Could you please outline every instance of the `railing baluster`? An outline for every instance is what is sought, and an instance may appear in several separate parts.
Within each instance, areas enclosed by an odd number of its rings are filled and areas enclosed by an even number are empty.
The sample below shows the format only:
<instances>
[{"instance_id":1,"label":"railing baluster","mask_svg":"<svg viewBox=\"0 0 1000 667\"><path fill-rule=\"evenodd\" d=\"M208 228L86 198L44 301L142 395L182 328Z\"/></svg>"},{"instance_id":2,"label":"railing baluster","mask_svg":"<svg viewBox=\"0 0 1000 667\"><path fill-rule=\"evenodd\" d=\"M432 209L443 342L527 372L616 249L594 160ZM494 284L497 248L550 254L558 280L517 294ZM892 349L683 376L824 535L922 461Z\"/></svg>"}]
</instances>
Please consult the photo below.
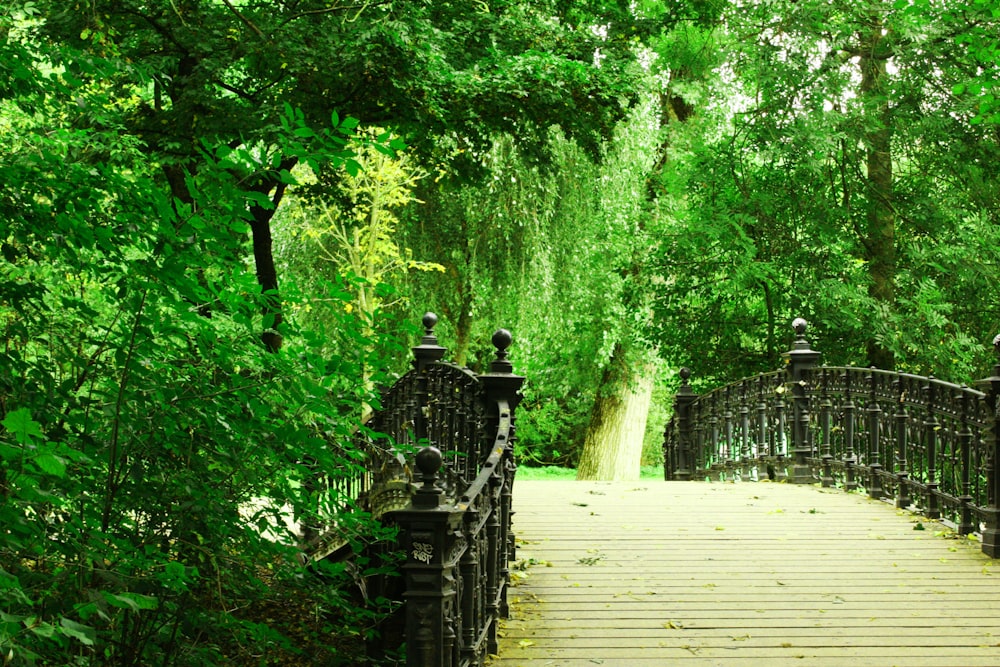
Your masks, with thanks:
<instances>
[{"instance_id":1,"label":"railing baluster","mask_svg":"<svg viewBox=\"0 0 1000 667\"><path fill-rule=\"evenodd\" d=\"M786 424L784 393L785 387L779 376L775 402L775 410L776 430L773 445L773 450L775 454L775 478L780 481L784 481L787 477L787 472L785 468L785 457L787 453Z\"/></svg>"},{"instance_id":2,"label":"railing baluster","mask_svg":"<svg viewBox=\"0 0 1000 667\"><path fill-rule=\"evenodd\" d=\"M733 454L734 432L731 386L727 386L725 392L725 398L723 415L724 433L724 438L723 449L721 457L724 472L733 469L733 462L735 458Z\"/></svg>"},{"instance_id":3,"label":"railing baluster","mask_svg":"<svg viewBox=\"0 0 1000 667\"><path fill-rule=\"evenodd\" d=\"M893 416L895 427L894 447L895 453L895 474L897 481L896 507L903 509L907 508L913 503L909 493L909 485L908 480L909 476L907 456L908 436L907 428L908 416L906 410L906 390L903 378L898 377L894 380L896 400L896 409Z\"/></svg>"},{"instance_id":4,"label":"railing baluster","mask_svg":"<svg viewBox=\"0 0 1000 667\"><path fill-rule=\"evenodd\" d=\"M831 488L835 486L835 481L833 477L832 464L833 459L831 437L832 402L828 392L830 372L825 366L821 371L820 391L821 395L819 420L821 437L821 444L820 448L822 465L821 484L824 488Z\"/></svg>"},{"instance_id":5,"label":"railing baluster","mask_svg":"<svg viewBox=\"0 0 1000 667\"><path fill-rule=\"evenodd\" d=\"M692 414L693 422L695 426L692 430L693 434L693 448L692 457L693 475L703 479L707 474L707 469L705 449L705 429L703 415L706 401L700 400L694 404Z\"/></svg>"},{"instance_id":6,"label":"railing baluster","mask_svg":"<svg viewBox=\"0 0 1000 667\"><path fill-rule=\"evenodd\" d=\"M973 524L971 504L973 500L971 493L971 444L973 436L969 423L969 395L963 390L960 396L961 409L959 430L957 436L960 460L960 466L961 494L959 498L960 506L960 521L958 527L958 533L963 536L973 533L977 527Z\"/></svg>"},{"instance_id":7,"label":"railing baluster","mask_svg":"<svg viewBox=\"0 0 1000 667\"><path fill-rule=\"evenodd\" d=\"M878 378L873 368L868 374L869 390L868 404L866 408L868 419L868 450L866 461L869 472L869 497L880 500L884 494L880 473L882 469L880 458L880 430L882 411L878 403L877 388Z\"/></svg>"},{"instance_id":8,"label":"railing baluster","mask_svg":"<svg viewBox=\"0 0 1000 667\"><path fill-rule=\"evenodd\" d=\"M488 499L493 508L486 525L486 617L493 619L499 618L501 612L499 599L501 583L499 578L502 574L503 562L506 550L501 540L501 513L499 504L501 500L501 481L498 474L491 479ZM486 653L489 655L498 654L497 625L495 621L490 624L486 644Z\"/></svg>"},{"instance_id":9,"label":"railing baluster","mask_svg":"<svg viewBox=\"0 0 1000 667\"><path fill-rule=\"evenodd\" d=\"M756 481L755 476L751 471L750 456L750 408L748 404L748 392L746 383L741 383L739 393L740 398L739 403L739 411L740 469L743 475L747 476Z\"/></svg>"},{"instance_id":10,"label":"railing baluster","mask_svg":"<svg viewBox=\"0 0 1000 667\"><path fill-rule=\"evenodd\" d=\"M939 500L937 494L939 484L937 480L937 452L938 430L940 426L935 414L936 386L931 376L925 384L926 415L924 423L925 445L925 455L927 459L927 479L925 485L927 500L925 514L928 518L935 519L940 518Z\"/></svg>"},{"instance_id":11,"label":"railing baluster","mask_svg":"<svg viewBox=\"0 0 1000 667\"><path fill-rule=\"evenodd\" d=\"M706 449L706 468L715 472L719 456L720 443L719 432L719 421L717 409L717 395L712 394L709 404L708 433L709 437L708 446Z\"/></svg>"},{"instance_id":12,"label":"railing baluster","mask_svg":"<svg viewBox=\"0 0 1000 667\"><path fill-rule=\"evenodd\" d=\"M851 392L851 372L849 368L844 374L845 396L844 408L844 427L845 455L844 462L846 474L845 488L848 492L857 490L858 484L855 478L855 467L857 460L855 453L855 406Z\"/></svg>"},{"instance_id":13,"label":"railing baluster","mask_svg":"<svg viewBox=\"0 0 1000 667\"><path fill-rule=\"evenodd\" d=\"M756 440L756 455L758 466L763 462L767 471L768 460L767 459L771 454L768 443L767 414L767 387L765 376L761 375L759 379L757 391L758 400L757 404L756 431L757 435Z\"/></svg>"},{"instance_id":14,"label":"railing baluster","mask_svg":"<svg viewBox=\"0 0 1000 667\"><path fill-rule=\"evenodd\" d=\"M479 574L479 545L476 533L470 523L478 519L474 513L466 512L464 534L470 536L464 552L459 562L460 590L460 607L462 618L461 628L460 661L469 664L478 664L477 656L476 635L481 626L482 620L479 616L476 603L484 591L476 590L481 584Z\"/></svg>"}]
</instances>

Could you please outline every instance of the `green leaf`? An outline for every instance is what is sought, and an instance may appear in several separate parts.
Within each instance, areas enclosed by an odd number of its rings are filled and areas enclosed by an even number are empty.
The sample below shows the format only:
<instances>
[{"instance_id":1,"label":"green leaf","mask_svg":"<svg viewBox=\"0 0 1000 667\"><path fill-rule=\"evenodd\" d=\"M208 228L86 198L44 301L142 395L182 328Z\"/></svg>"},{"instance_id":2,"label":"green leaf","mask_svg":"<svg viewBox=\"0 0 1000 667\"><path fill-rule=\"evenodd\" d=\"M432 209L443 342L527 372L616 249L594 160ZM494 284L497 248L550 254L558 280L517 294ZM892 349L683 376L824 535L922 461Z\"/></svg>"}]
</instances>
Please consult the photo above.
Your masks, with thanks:
<instances>
[{"instance_id":1,"label":"green leaf","mask_svg":"<svg viewBox=\"0 0 1000 667\"><path fill-rule=\"evenodd\" d=\"M69 637L76 639L82 643L89 646L94 645L96 638L96 630L92 627L81 624L64 617L60 617L60 624L63 634Z\"/></svg>"},{"instance_id":2,"label":"green leaf","mask_svg":"<svg viewBox=\"0 0 1000 667\"><path fill-rule=\"evenodd\" d=\"M66 469L66 463L59 457L50 453L42 453L34 458L35 465L43 472L47 474L62 478L65 477Z\"/></svg>"},{"instance_id":3,"label":"green leaf","mask_svg":"<svg viewBox=\"0 0 1000 667\"><path fill-rule=\"evenodd\" d=\"M18 442L25 443L43 435L42 431L38 423L31 419L30 412L25 408L21 408L8 413L1 423L5 428L16 436Z\"/></svg>"},{"instance_id":4,"label":"green leaf","mask_svg":"<svg viewBox=\"0 0 1000 667\"><path fill-rule=\"evenodd\" d=\"M167 575L174 578L183 579L185 576L186 569L183 564L175 561L166 562L165 570Z\"/></svg>"},{"instance_id":5,"label":"green leaf","mask_svg":"<svg viewBox=\"0 0 1000 667\"><path fill-rule=\"evenodd\" d=\"M25 625L32 633L45 638L51 638L55 634L56 628L51 624L47 622L39 622L36 617L25 621Z\"/></svg>"},{"instance_id":6,"label":"green leaf","mask_svg":"<svg viewBox=\"0 0 1000 667\"><path fill-rule=\"evenodd\" d=\"M126 608L136 612L143 610L155 610L159 605L157 598L150 596L127 592L116 594L104 592L104 599L112 606L120 608Z\"/></svg>"}]
</instances>

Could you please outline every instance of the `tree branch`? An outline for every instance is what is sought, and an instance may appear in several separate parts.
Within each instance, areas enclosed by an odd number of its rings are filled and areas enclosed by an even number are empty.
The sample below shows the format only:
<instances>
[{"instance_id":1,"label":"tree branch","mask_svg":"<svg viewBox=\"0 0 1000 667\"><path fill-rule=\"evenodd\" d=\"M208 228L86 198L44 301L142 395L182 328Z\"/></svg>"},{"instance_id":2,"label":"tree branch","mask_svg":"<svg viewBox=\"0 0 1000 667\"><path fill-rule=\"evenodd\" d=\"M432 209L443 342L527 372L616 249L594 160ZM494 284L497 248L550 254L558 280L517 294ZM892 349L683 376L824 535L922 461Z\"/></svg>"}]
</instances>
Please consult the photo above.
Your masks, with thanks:
<instances>
[{"instance_id":1,"label":"tree branch","mask_svg":"<svg viewBox=\"0 0 1000 667\"><path fill-rule=\"evenodd\" d=\"M260 28L259 28L243 14L233 5L231 4L230 0L222 0L228 9L235 15L249 28L258 35L261 39L267 40L267 37Z\"/></svg>"},{"instance_id":2,"label":"tree branch","mask_svg":"<svg viewBox=\"0 0 1000 667\"><path fill-rule=\"evenodd\" d=\"M289 17L282 25L286 24L303 17L321 15L354 10L362 11L368 7L386 5L391 3L391 0L381 0L378 2L367 2L359 4L338 6L324 8L304 11Z\"/></svg>"}]
</instances>

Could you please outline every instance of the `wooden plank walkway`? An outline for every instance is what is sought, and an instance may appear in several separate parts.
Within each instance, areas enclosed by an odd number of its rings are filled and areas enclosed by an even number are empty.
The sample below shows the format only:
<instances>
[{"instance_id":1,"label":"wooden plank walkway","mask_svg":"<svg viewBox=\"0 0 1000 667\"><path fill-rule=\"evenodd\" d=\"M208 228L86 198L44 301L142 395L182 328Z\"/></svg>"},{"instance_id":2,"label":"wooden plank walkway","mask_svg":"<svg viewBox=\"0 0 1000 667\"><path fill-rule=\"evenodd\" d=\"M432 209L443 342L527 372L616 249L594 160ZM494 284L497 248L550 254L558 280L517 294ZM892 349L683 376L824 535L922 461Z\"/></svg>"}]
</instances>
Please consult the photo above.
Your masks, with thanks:
<instances>
[{"instance_id":1,"label":"wooden plank walkway","mask_svg":"<svg viewBox=\"0 0 1000 667\"><path fill-rule=\"evenodd\" d=\"M971 667L1000 665L1000 566L981 554L978 542L942 536L943 526L853 493L777 483L630 482L519 481L515 483L515 527L519 540L517 583L511 590L512 618L504 623L500 655L490 667L696 666L821 667Z\"/></svg>"}]
</instances>

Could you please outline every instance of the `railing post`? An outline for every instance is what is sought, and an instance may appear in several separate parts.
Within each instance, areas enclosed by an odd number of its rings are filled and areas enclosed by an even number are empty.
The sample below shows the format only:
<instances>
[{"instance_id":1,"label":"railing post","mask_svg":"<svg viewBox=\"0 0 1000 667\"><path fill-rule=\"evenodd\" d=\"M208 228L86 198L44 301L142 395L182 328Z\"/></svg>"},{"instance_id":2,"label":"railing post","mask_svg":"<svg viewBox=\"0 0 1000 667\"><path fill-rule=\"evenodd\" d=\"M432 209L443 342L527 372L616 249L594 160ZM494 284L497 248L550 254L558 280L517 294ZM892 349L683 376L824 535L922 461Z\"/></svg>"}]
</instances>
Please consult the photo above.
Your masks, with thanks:
<instances>
[{"instance_id":1,"label":"railing post","mask_svg":"<svg viewBox=\"0 0 1000 667\"><path fill-rule=\"evenodd\" d=\"M433 329L439 319L434 313L428 312L423 315L422 321L425 331L420 344L412 349L414 357L413 365L419 374L415 395L416 404L412 411L415 443L419 445L423 441L428 440L427 415L425 409L428 403L429 387L428 378L424 372L430 364L440 361L446 353L447 349L438 345Z\"/></svg>"},{"instance_id":2,"label":"railing post","mask_svg":"<svg viewBox=\"0 0 1000 667\"><path fill-rule=\"evenodd\" d=\"M508 349L512 343L512 334L505 329L498 329L493 335L491 340L495 348L495 358L490 365L490 372L479 376L484 387L490 412L487 416L490 421L489 432L495 432L501 417L497 412L497 406L502 402L506 402L511 412L510 418L513 419L513 414L522 397L521 389L525 381L525 377L513 373L513 365L508 358ZM479 454L485 458L490 453L486 451ZM512 443L508 443L508 447L513 455Z\"/></svg>"},{"instance_id":3,"label":"railing post","mask_svg":"<svg viewBox=\"0 0 1000 667\"><path fill-rule=\"evenodd\" d=\"M693 468L692 425L691 404L699 398L690 387L689 380L691 373L690 368L682 367L679 372L682 381L674 400L674 410L677 426L676 468L673 473L673 479L680 481L691 481Z\"/></svg>"},{"instance_id":4,"label":"railing post","mask_svg":"<svg viewBox=\"0 0 1000 667\"><path fill-rule=\"evenodd\" d=\"M812 454L809 429L809 384L810 372L820 358L822 354L811 349L805 335L807 324L803 318L796 318L792 324L796 339L791 350L783 354L787 361L787 376L791 386L793 400L792 451L793 458L790 482L795 483L810 483L814 480L808 459Z\"/></svg>"},{"instance_id":5,"label":"railing post","mask_svg":"<svg viewBox=\"0 0 1000 667\"><path fill-rule=\"evenodd\" d=\"M497 602L499 615L508 617L507 586L510 582L509 564L516 558L516 542L512 527L513 509L512 505L513 483L517 467L513 447L516 432L515 421L515 411L522 398L521 389L525 381L524 377L513 373L513 366L508 357L508 349L514 340L507 329L498 329L493 335L491 340L496 350L494 359L491 363L489 373L481 375L480 379L484 386L489 408L488 418L490 422L488 432L496 433L501 420L509 419L512 423L502 463L502 486L500 490L500 502L497 547L501 552L496 555L499 567L498 582L502 582L502 591ZM497 407L506 401L509 414L497 413ZM488 452L483 452L482 456L488 456ZM491 637L490 644L496 643ZM495 624L491 631L495 634Z\"/></svg>"},{"instance_id":6,"label":"railing post","mask_svg":"<svg viewBox=\"0 0 1000 667\"><path fill-rule=\"evenodd\" d=\"M978 384L984 392L989 412L989 431L985 438L986 451L987 499L987 507L983 510L985 526L982 535L982 551L991 558L1000 558L1000 363L996 363L993 370L993 375L982 380ZM1000 358L1000 334L992 341L996 352Z\"/></svg>"},{"instance_id":7,"label":"railing post","mask_svg":"<svg viewBox=\"0 0 1000 667\"><path fill-rule=\"evenodd\" d=\"M457 635L455 625L457 596L456 577L457 562L460 555L454 547L460 542L459 534L463 513L448 506L440 506L445 496L437 483L437 474L442 464L442 454L437 448L428 446L419 451L415 459L416 467L422 475L423 485L414 493L409 508L394 513L403 534L401 542L407 559L403 567L408 667L453 667Z\"/></svg>"}]
</instances>

